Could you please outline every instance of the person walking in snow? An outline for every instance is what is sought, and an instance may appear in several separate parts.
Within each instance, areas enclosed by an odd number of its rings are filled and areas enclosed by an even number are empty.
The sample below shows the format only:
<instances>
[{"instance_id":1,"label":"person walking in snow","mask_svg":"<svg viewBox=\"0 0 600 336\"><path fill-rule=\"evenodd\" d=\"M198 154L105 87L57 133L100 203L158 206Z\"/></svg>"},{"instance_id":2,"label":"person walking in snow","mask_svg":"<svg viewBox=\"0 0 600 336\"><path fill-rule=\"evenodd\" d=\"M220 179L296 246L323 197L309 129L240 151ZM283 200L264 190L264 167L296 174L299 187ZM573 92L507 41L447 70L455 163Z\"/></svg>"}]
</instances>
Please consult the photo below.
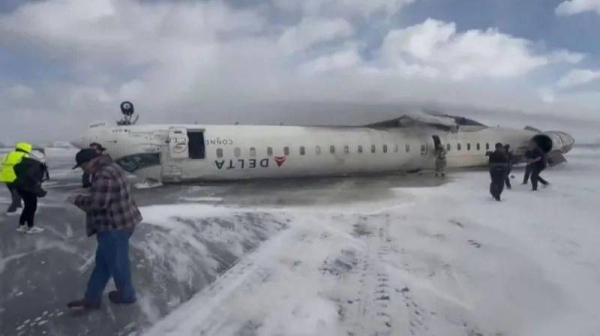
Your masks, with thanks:
<instances>
[{"instance_id":1,"label":"person walking in snow","mask_svg":"<svg viewBox=\"0 0 600 336\"><path fill-rule=\"evenodd\" d=\"M445 175L445 168L447 164L446 156L447 152L441 144L436 145L435 154L435 176L437 177L439 173L443 178Z\"/></svg>"},{"instance_id":2,"label":"person walking in snow","mask_svg":"<svg viewBox=\"0 0 600 336\"><path fill-rule=\"evenodd\" d=\"M16 176L16 180L13 184L24 203L24 207L19 220L19 225L16 231L31 233L39 233L45 230L34 225L35 216L37 209L38 198L46 196L46 192L42 187L43 181L49 179L48 169L45 163L45 159L43 153L36 155L33 150L27 157L23 157L21 161L13 167Z\"/></svg>"},{"instance_id":3,"label":"person walking in snow","mask_svg":"<svg viewBox=\"0 0 600 336\"><path fill-rule=\"evenodd\" d=\"M542 178L540 174L547 166L547 162L546 156L544 152L533 140L530 144L530 149L529 153L526 157L528 161L531 166L531 177L532 191L536 191L538 188L538 182L546 186L550 183Z\"/></svg>"},{"instance_id":4,"label":"person walking in snow","mask_svg":"<svg viewBox=\"0 0 600 336\"><path fill-rule=\"evenodd\" d=\"M70 196L67 201L85 212L88 237L96 234L97 246L95 260L95 266L88 282L84 298L67 304L68 308L100 309L102 295L110 277L114 280L117 290L109 292L109 300L116 304L130 304L136 302L136 293L132 283L129 256L129 241L137 224L142 221L142 216L134 200L131 195L125 172L107 155L101 155L93 148L87 148L79 151L76 156L76 165L73 169L80 167L92 176L92 183L89 195Z\"/></svg>"},{"instance_id":5,"label":"person walking in snow","mask_svg":"<svg viewBox=\"0 0 600 336\"><path fill-rule=\"evenodd\" d=\"M17 177L14 170L14 166L21 162L23 158L28 156L33 147L30 143L22 142L16 143L15 149L4 156L0 168L0 182L5 183L11 195L11 203L6 212L8 216L19 214L18 209L22 208L22 200L14 184Z\"/></svg>"},{"instance_id":6,"label":"person walking in snow","mask_svg":"<svg viewBox=\"0 0 600 336\"><path fill-rule=\"evenodd\" d=\"M495 151L489 155L489 170L491 178L490 192L496 201L501 201L501 194L504 188L506 173L508 166L508 159L506 155L505 150L501 143L497 143L495 146Z\"/></svg>"}]
</instances>

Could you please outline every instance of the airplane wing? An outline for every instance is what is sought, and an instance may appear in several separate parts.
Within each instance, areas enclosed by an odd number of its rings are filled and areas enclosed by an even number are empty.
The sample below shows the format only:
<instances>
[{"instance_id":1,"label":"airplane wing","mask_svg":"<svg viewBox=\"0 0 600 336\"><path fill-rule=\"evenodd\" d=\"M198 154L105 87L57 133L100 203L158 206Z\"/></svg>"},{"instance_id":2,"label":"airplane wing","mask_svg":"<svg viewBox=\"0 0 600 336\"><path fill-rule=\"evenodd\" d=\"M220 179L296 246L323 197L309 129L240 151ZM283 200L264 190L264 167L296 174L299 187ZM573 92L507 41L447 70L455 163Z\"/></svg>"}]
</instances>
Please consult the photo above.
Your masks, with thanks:
<instances>
[{"instance_id":1,"label":"airplane wing","mask_svg":"<svg viewBox=\"0 0 600 336\"><path fill-rule=\"evenodd\" d=\"M429 112L425 111L425 112L405 114L398 118L383 121L366 125L364 127L385 128L408 127L414 126L431 127L454 132L458 131L458 126L479 128L477 129L488 127L473 120L463 117L447 115L448 114L439 114L435 112Z\"/></svg>"}]
</instances>

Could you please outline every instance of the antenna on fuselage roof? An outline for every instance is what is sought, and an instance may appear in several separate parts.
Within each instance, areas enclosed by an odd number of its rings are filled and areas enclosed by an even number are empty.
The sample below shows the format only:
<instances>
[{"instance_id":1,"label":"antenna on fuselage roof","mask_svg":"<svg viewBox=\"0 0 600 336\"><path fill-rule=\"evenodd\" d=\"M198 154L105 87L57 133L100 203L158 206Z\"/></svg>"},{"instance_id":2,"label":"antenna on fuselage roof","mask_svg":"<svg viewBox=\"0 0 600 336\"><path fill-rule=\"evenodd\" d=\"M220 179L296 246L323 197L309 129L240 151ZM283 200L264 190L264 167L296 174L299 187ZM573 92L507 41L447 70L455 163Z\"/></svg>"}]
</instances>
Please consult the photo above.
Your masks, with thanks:
<instances>
[{"instance_id":1,"label":"antenna on fuselage roof","mask_svg":"<svg viewBox=\"0 0 600 336\"><path fill-rule=\"evenodd\" d=\"M138 121L139 117L139 115L136 116L134 120L132 120L132 116L134 115L134 106L131 102L127 101L125 101L121 103L120 107L121 111L124 116L121 120L117 121L117 125L121 126L126 125L133 125Z\"/></svg>"}]
</instances>

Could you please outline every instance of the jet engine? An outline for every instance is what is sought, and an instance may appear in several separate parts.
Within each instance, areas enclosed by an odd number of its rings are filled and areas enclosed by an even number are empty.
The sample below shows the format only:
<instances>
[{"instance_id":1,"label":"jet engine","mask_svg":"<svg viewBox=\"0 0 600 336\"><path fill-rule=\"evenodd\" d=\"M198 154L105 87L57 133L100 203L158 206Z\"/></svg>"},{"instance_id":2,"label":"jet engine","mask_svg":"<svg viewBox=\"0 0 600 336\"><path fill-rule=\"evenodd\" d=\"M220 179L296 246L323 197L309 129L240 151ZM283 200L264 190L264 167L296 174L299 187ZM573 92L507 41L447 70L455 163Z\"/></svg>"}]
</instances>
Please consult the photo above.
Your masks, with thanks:
<instances>
[{"instance_id":1,"label":"jet engine","mask_svg":"<svg viewBox=\"0 0 600 336\"><path fill-rule=\"evenodd\" d=\"M549 165L553 166L567 161L563 155L571 150L575 142L573 137L566 133L558 131L547 131L535 135L531 140L537 144L547 155Z\"/></svg>"},{"instance_id":2,"label":"jet engine","mask_svg":"<svg viewBox=\"0 0 600 336\"><path fill-rule=\"evenodd\" d=\"M543 132L536 135L531 139L534 142L543 150L547 153L558 151L562 154L569 152L572 148L575 141L571 136L566 133L557 131L549 131L547 132Z\"/></svg>"}]
</instances>

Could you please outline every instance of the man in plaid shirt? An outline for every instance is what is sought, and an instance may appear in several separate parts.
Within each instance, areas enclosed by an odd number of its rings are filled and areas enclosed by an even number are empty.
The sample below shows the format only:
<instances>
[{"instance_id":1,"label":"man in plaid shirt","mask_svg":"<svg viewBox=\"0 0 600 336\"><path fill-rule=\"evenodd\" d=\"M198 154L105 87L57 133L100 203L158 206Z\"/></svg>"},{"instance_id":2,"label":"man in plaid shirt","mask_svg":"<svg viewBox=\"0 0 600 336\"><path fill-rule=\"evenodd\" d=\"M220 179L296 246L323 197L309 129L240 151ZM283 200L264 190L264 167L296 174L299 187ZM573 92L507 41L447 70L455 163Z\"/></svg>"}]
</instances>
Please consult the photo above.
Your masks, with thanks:
<instances>
[{"instance_id":1,"label":"man in plaid shirt","mask_svg":"<svg viewBox=\"0 0 600 336\"><path fill-rule=\"evenodd\" d=\"M80 195L68 197L68 202L76 206L86 213L87 236L96 235L98 244L95 259L95 267L90 277L84 299L68 303L68 308L77 308L92 309L100 307L102 294L108 281L112 277L118 290L109 292L109 298L113 303L122 304L134 303L136 299L135 291L131 279L129 255L129 240L136 225L142 221L142 216L135 202L130 195L130 189L126 179L125 172L107 155L103 155L91 148L78 151L76 158L77 165L72 169L81 168L92 176L92 184L89 195Z\"/></svg>"}]
</instances>

